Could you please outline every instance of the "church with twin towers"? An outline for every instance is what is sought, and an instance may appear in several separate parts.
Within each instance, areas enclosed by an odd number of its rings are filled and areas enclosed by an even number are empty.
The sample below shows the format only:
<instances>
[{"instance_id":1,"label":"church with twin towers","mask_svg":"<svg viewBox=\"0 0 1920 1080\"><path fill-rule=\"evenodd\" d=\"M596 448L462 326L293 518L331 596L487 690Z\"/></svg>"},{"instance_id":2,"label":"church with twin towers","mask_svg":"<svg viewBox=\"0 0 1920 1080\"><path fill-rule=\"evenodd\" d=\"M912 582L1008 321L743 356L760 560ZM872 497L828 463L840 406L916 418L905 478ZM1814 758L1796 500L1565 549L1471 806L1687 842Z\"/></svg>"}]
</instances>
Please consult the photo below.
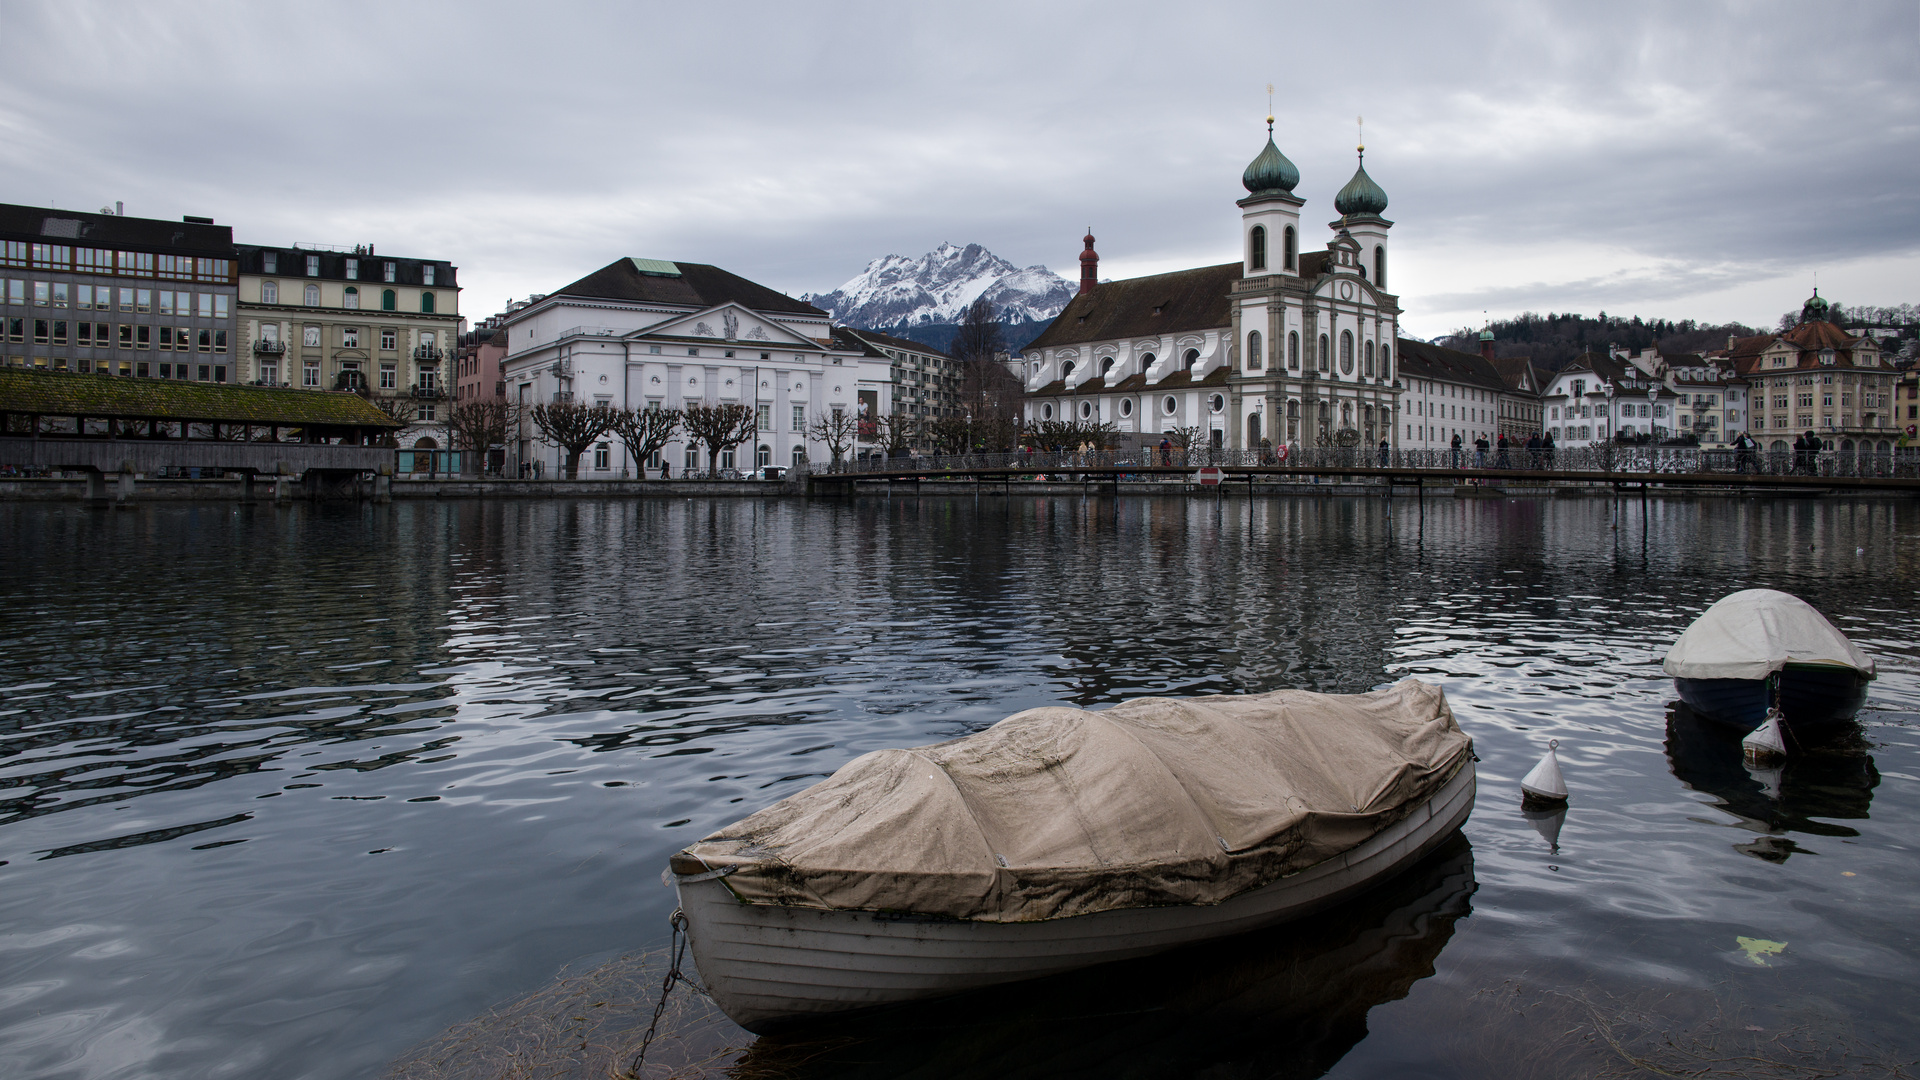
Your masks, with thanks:
<instances>
[{"instance_id":1,"label":"church with twin towers","mask_svg":"<svg viewBox=\"0 0 1920 1080\"><path fill-rule=\"evenodd\" d=\"M1080 291L1046 330L1024 349L1027 423L1058 421L1112 424L1124 445L1152 444L1174 431L1215 447L1238 448L1396 445L1399 388L1395 378L1398 302L1390 287L1388 196L1360 166L1334 199L1335 218L1324 250L1304 251L1299 171L1274 142L1270 116L1267 143L1242 174L1241 258L1234 262L1124 280L1099 282L1094 236L1085 236Z\"/></svg>"}]
</instances>

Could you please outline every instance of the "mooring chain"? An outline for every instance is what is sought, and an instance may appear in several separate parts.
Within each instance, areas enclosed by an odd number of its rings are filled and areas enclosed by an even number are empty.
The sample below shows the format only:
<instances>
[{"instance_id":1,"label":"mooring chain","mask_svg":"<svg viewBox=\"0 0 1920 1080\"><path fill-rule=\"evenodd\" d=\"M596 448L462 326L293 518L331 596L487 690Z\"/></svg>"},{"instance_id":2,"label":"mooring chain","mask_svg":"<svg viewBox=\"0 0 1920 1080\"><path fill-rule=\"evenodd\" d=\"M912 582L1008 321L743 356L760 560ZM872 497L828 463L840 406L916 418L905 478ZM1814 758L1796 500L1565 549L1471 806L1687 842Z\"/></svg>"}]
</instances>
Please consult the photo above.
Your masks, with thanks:
<instances>
[{"instance_id":1,"label":"mooring chain","mask_svg":"<svg viewBox=\"0 0 1920 1080\"><path fill-rule=\"evenodd\" d=\"M669 948L670 966L663 983L650 1024L643 1037L640 1047L627 1072L628 1076L639 1077L650 1044L654 1038L670 994L676 984L683 981L705 995L704 989L697 986L682 973L682 964L687 944L686 930L687 920L683 910L676 908L669 918L672 934Z\"/></svg>"}]
</instances>

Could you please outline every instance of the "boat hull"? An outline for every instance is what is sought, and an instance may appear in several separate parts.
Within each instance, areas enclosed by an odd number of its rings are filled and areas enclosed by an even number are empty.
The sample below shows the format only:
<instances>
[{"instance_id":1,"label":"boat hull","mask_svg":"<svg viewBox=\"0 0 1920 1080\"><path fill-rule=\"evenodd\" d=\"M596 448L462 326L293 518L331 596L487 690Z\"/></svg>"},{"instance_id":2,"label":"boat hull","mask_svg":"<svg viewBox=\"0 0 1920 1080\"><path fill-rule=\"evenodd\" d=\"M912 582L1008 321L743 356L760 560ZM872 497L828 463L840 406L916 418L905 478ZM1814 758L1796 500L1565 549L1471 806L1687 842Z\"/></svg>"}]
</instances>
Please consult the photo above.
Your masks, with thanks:
<instances>
[{"instance_id":1,"label":"boat hull","mask_svg":"<svg viewBox=\"0 0 1920 1080\"><path fill-rule=\"evenodd\" d=\"M811 1018L1046 976L1271 926L1321 910L1412 865L1463 825L1472 808L1476 779L1471 761L1431 799L1399 822L1342 855L1219 904L1123 909L1054 920L996 923L862 911L830 910L748 904L738 900L721 879L675 881L697 969L723 1011L746 1029L760 1033Z\"/></svg>"},{"instance_id":2,"label":"boat hull","mask_svg":"<svg viewBox=\"0 0 1920 1080\"><path fill-rule=\"evenodd\" d=\"M1812 726L1842 722L1853 718L1866 701L1868 677L1850 668L1787 665L1780 675L1780 706L1788 726ZM1675 679L1678 696L1697 713L1748 732L1763 722L1771 704L1767 680L1715 679Z\"/></svg>"}]
</instances>

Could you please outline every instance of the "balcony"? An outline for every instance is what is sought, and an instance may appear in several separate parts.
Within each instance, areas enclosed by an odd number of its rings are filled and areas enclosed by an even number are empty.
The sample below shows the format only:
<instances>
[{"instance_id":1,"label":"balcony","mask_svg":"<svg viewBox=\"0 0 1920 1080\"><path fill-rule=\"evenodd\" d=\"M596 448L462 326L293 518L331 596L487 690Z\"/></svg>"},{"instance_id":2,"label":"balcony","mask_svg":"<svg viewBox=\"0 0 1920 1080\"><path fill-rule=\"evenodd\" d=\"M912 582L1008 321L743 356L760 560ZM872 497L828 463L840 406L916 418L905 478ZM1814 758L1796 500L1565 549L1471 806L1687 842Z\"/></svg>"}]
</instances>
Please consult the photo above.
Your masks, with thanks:
<instances>
[{"instance_id":1,"label":"balcony","mask_svg":"<svg viewBox=\"0 0 1920 1080\"><path fill-rule=\"evenodd\" d=\"M414 386L409 389L409 396L414 399L421 400L438 400L444 396L442 390L436 386Z\"/></svg>"},{"instance_id":2,"label":"balcony","mask_svg":"<svg viewBox=\"0 0 1920 1080\"><path fill-rule=\"evenodd\" d=\"M553 404L572 404L574 400L574 394L570 391L557 391L552 394L551 400Z\"/></svg>"},{"instance_id":3,"label":"balcony","mask_svg":"<svg viewBox=\"0 0 1920 1080\"><path fill-rule=\"evenodd\" d=\"M570 358L556 360L548 368L546 373L555 378L570 378L573 374L573 366Z\"/></svg>"},{"instance_id":4,"label":"balcony","mask_svg":"<svg viewBox=\"0 0 1920 1080\"><path fill-rule=\"evenodd\" d=\"M271 355L276 356L283 355L288 349L284 342L273 340L261 339L253 342L253 352L258 355Z\"/></svg>"},{"instance_id":5,"label":"balcony","mask_svg":"<svg viewBox=\"0 0 1920 1080\"><path fill-rule=\"evenodd\" d=\"M428 362L440 361L447 358L447 351L431 346L417 346L412 351L412 357L415 361Z\"/></svg>"}]
</instances>

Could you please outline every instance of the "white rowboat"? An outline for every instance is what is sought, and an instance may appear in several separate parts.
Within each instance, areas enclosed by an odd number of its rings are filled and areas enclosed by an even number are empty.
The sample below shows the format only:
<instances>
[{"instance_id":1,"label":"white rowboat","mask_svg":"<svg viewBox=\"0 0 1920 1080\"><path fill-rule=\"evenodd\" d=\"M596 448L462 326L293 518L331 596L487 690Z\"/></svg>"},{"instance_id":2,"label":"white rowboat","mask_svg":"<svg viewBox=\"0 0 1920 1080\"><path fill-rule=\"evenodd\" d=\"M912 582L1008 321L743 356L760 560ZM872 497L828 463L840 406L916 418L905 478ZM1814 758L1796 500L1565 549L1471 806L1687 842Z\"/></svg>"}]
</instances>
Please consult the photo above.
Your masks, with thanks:
<instances>
[{"instance_id":1,"label":"white rowboat","mask_svg":"<svg viewBox=\"0 0 1920 1080\"><path fill-rule=\"evenodd\" d=\"M1261 697L1131 701L1105 713L1034 709L956 743L858 758L829 780L676 854L670 867L697 967L722 1010L748 1030L764 1032L796 1021L1050 975L1267 927L1322 909L1407 869L1453 834L1470 814L1476 789L1471 750L1437 688L1409 681L1389 690L1345 697L1286 692ZM966 863L973 834L958 836L939 812L949 776L968 826L978 823L990 854L984 875ZM889 837L893 862L870 872L845 867ZM1105 819L1087 809L1117 791L1133 801ZM995 817L992 796L1013 799L1025 817ZM882 838L865 846L843 841L861 826ZM1067 791L1067 812L1045 802L1056 789ZM1097 855L1070 847L1085 832Z\"/></svg>"}]
</instances>

